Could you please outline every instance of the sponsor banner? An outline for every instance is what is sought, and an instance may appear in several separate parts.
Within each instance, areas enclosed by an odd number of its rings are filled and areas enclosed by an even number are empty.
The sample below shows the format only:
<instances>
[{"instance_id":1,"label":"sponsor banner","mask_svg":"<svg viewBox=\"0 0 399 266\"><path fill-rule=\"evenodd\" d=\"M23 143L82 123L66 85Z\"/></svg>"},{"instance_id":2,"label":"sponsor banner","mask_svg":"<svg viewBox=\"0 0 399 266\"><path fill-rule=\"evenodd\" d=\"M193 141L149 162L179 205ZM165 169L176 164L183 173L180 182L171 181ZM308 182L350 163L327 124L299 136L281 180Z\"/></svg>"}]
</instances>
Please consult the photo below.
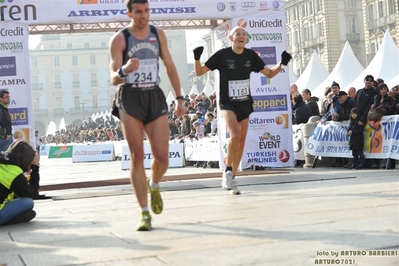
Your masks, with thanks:
<instances>
[{"instance_id":1,"label":"sponsor banner","mask_svg":"<svg viewBox=\"0 0 399 266\"><path fill-rule=\"evenodd\" d=\"M93 145L75 145L73 146L72 157L72 162L88 162L109 161L113 161L114 159L114 145L112 144L95 144Z\"/></svg>"},{"instance_id":2,"label":"sponsor banner","mask_svg":"<svg viewBox=\"0 0 399 266\"><path fill-rule=\"evenodd\" d=\"M29 125L28 112L28 108L9 108L9 113L11 117L13 126L22 125ZM11 98L11 95L10 96Z\"/></svg>"},{"instance_id":3,"label":"sponsor banner","mask_svg":"<svg viewBox=\"0 0 399 266\"><path fill-rule=\"evenodd\" d=\"M181 143L170 143L169 146L169 167L183 167L183 144ZM130 152L128 147L127 144L122 146L121 170L129 170L130 168ZM146 169L150 169L153 158L153 154L152 154L150 145L146 143L144 145L144 168Z\"/></svg>"},{"instance_id":4,"label":"sponsor banner","mask_svg":"<svg viewBox=\"0 0 399 266\"><path fill-rule=\"evenodd\" d=\"M40 147L40 155L49 155L50 150L50 146L51 147L56 145L51 143L49 144L42 144Z\"/></svg>"},{"instance_id":5,"label":"sponsor banner","mask_svg":"<svg viewBox=\"0 0 399 266\"><path fill-rule=\"evenodd\" d=\"M11 100L9 106L9 110L12 121L14 138L21 138L34 145L34 124L33 109L31 99L30 70L29 67L29 59L28 40L29 32L27 26L19 21L6 23L4 22L0 23L0 89L5 89L9 91ZM8 10L2 7L13 4L12 1L6 1L0 4L1 15L7 15ZM18 14L18 9L12 9L12 13Z\"/></svg>"},{"instance_id":6,"label":"sponsor banner","mask_svg":"<svg viewBox=\"0 0 399 266\"><path fill-rule=\"evenodd\" d=\"M38 0L30 2L19 0L0 1L0 8L2 16L0 18L0 22L23 22L31 25L36 24L88 23L128 21L127 12L125 4L125 0L59 0L51 2L47 0ZM218 19L231 18L239 14L243 16L248 16L259 15L259 13L270 13L283 14L283 9L284 1L261 1L257 0L251 1L233 2L209 0L148 0L149 4L151 19L156 20L200 19ZM259 20L260 25L269 25Z\"/></svg>"},{"instance_id":7,"label":"sponsor banner","mask_svg":"<svg viewBox=\"0 0 399 266\"><path fill-rule=\"evenodd\" d=\"M305 156L304 151L305 153L304 145L303 128L304 124L299 124L297 125L292 125L293 133L293 142L294 156L295 160L305 160Z\"/></svg>"},{"instance_id":8,"label":"sponsor banner","mask_svg":"<svg viewBox=\"0 0 399 266\"><path fill-rule=\"evenodd\" d=\"M288 110L288 106L290 106L289 96L286 94L282 94L278 95L271 95L257 96L253 96L254 104L253 102L254 112L280 112L284 111L287 112Z\"/></svg>"},{"instance_id":9,"label":"sponsor banner","mask_svg":"<svg viewBox=\"0 0 399 266\"><path fill-rule=\"evenodd\" d=\"M194 140L196 139L191 140L189 139L185 140L184 145L184 152L186 161L220 161L219 150L219 142L217 137L213 137L211 138L203 138L199 140Z\"/></svg>"},{"instance_id":10,"label":"sponsor banner","mask_svg":"<svg viewBox=\"0 0 399 266\"><path fill-rule=\"evenodd\" d=\"M50 147L49 151L48 156L49 159L64 158L72 158L73 145L69 145L67 146L54 146Z\"/></svg>"},{"instance_id":11,"label":"sponsor banner","mask_svg":"<svg viewBox=\"0 0 399 266\"><path fill-rule=\"evenodd\" d=\"M385 116L379 121L368 121L364 130L364 153L366 158L384 159L389 158L399 160L399 116L395 115L393 116ZM345 121L343 122L328 122L323 125L318 124L305 146L305 150L310 154L315 156L338 157L351 158L353 153L349 149L349 137L347 133L349 126L349 121Z\"/></svg>"},{"instance_id":12,"label":"sponsor banner","mask_svg":"<svg viewBox=\"0 0 399 266\"><path fill-rule=\"evenodd\" d=\"M13 135L14 139L21 139L29 143L31 143L29 137L30 133L30 129L29 128L25 128L19 127L18 129L14 130Z\"/></svg>"},{"instance_id":13,"label":"sponsor banner","mask_svg":"<svg viewBox=\"0 0 399 266\"><path fill-rule=\"evenodd\" d=\"M6 77L15 76L17 75L16 68L16 57L14 56L10 56L12 57L0 57L0 77Z\"/></svg>"}]
</instances>

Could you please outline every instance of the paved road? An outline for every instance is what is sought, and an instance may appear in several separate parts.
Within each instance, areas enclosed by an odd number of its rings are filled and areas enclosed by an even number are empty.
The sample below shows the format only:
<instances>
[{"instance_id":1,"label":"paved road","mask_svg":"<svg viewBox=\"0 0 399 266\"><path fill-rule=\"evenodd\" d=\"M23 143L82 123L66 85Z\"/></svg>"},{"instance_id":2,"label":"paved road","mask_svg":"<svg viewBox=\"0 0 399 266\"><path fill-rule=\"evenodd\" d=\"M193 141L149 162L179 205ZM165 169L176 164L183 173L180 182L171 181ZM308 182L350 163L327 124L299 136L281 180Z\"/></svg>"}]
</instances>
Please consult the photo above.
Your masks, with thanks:
<instances>
[{"instance_id":1,"label":"paved road","mask_svg":"<svg viewBox=\"0 0 399 266\"><path fill-rule=\"evenodd\" d=\"M150 232L136 232L134 228L137 222L139 210L130 185L123 185L46 191L54 200L35 201L36 219L26 224L0 227L0 262L12 266L26 265L30 266L41 265L316 265L331 263L346 265L399 265L399 193L398 170L373 170L355 171L327 168L313 169L295 169L273 170L274 175L262 170L259 175L244 175L237 178L243 194L235 197L220 188L220 178L197 179L163 182L162 186L165 209L161 215L153 215L154 230ZM118 162L72 164L67 160L53 161L42 159L42 185L126 178L129 172L118 170ZM182 168L169 170L167 175L192 174L207 171L217 174L218 170L208 169Z\"/></svg>"}]
</instances>

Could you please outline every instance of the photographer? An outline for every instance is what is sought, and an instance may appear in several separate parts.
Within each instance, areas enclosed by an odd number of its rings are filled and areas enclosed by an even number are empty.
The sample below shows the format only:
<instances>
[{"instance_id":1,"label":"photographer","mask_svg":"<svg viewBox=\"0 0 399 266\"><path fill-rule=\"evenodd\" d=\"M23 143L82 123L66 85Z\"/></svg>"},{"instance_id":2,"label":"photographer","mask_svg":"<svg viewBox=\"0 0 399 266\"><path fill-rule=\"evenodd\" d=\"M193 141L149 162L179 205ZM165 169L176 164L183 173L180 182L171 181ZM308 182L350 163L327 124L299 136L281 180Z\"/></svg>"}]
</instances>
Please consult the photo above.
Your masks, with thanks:
<instances>
[{"instance_id":1,"label":"photographer","mask_svg":"<svg viewBox=\"0 0 399 266\"><path fill-rule=\"evenodd\" d=\"M6 151L0 153L0 225L20 223L27 222L33 219L37 215L33 209L33 199L41 197L38 193L40 176L39 175L39 166L40 156L27 142L20 140L15 140ZM28 182L24 174L24 172L30 171L30 181Z\"/></svg>"}]
</instances>

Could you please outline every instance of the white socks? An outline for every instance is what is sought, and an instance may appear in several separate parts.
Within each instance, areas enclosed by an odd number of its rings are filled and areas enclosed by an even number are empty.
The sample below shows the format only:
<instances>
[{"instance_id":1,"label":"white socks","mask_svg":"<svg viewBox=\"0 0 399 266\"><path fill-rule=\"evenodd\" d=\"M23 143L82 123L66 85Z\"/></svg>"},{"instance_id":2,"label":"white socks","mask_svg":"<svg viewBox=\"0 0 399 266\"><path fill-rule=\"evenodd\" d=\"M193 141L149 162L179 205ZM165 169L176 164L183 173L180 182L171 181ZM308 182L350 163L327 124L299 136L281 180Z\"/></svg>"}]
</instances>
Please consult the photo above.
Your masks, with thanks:
<instances>
[{"instance_id":1,"label":"white socks","mask_svg":"<svg viewBox=\"0 0 399 266\"><path fill-rule=\"evenodd\" d=\"M154 182L152 178L151 178L149 183L150 183L151 188L154 189L158 189L159 188L159 184Z\"/></svg>"}]
</instances>

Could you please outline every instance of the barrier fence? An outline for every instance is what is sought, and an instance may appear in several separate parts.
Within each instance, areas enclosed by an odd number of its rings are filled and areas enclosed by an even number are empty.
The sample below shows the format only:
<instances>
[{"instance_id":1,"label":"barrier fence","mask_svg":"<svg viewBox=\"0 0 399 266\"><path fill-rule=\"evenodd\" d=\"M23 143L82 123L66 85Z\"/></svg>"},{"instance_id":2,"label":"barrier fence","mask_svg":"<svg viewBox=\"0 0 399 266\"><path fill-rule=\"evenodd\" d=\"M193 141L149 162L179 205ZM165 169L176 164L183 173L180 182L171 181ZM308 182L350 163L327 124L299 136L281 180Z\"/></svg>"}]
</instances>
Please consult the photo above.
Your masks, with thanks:
<instances>
[{"instance_id":1,"label":"barrier fence","mask_svg":"<svg viewBox=\"0 0 399 266\"><path fill-rule=\"evenodd\" d=\"M304 153L306 152L314 156L337 157L351 158L352 156L349 146L349 137L347 133L349 126L349 121L342 122L328 122L324 124L318 124L305 144L302 130L305 124L293 125L293 147L296 160L304 160ZM109 142L89 144L69 144L65 145L43 144L40 149L40 155L48 155L49 159L66 158L71 158L73 162L89 162L112 161L119 157L121 158L121 170L128 170L130 167L130 153L126 141ZM385 116L379 121L368 121L364 131L364 150L366 158L383 159L391 158L399 161L399 116ZM220 161L219 144L217 137L199 139L187 139L183 142L171 141L169 147L169 167L184 167L184 161ZM144 149L145 153L144 168L150 168L153 157L149 143L144 140Z\"/></svg>"}]
</instances>

